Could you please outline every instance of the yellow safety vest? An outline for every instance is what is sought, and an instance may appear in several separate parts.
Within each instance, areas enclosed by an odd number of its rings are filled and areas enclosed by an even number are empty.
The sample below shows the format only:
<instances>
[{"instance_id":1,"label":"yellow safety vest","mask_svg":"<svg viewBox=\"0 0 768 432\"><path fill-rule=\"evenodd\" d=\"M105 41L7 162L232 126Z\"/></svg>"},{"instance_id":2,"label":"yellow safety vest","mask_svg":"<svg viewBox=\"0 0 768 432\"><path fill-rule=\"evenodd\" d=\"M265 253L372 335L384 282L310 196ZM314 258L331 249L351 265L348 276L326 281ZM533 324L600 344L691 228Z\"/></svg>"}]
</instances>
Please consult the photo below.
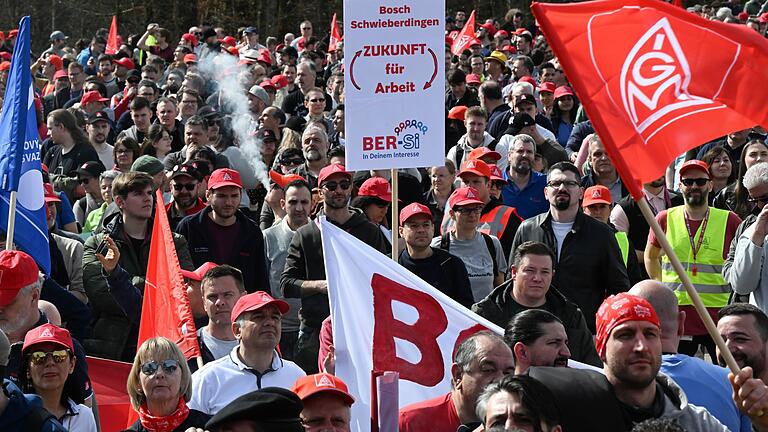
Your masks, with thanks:
<instances>
[{"instance_id":1,"label":"yellow safety vest","mask_svg":"<svg viewBox=\"0 0 768 432\"><path fill-rule=\"evenodd\" d=\"M629 242L628 237L626 232L621 231L617 231L615 234L616 239L620 248L622 259L626 267L628 262L629 246Z\"/></svg>"},{"instance_id":2,"label":"yellow safety vest","mask_svg":"<svg viewBox=\"0 0 768 432\"><path fill-rule=\"evenodd\" d=\"M727 305L730 294L730 286L720 273L724 262L723 253L728 215L728 211L710 207L705 234L695 260L696 270L696 276L692 271L694 264L693 253L685 221L684 206L678 206L668 210L666 233L668 239L686 271L694 287L699 294L704 305L709 308L719 308ZM691 305L692 302L666 254L662 258L662 281L666 286L675 291L676 296L680 305ZM693 245L698 245L703 221L694 235Z\"/></svg>"}]
</instances>

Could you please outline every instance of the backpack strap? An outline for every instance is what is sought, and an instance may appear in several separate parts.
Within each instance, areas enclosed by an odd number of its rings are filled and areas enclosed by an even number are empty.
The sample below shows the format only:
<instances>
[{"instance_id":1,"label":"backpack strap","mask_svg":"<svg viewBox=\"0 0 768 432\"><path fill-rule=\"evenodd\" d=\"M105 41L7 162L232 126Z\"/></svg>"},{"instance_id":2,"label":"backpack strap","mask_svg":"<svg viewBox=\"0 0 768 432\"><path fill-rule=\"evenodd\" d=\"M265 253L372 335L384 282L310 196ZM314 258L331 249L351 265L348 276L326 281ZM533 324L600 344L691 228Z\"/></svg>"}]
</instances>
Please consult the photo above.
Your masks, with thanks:
<instances>
[{"instance_id":1,"label":"backpack strap","mask_svg":"<svg viewBox=\"0 0 768 432\"><path fill-rule=\"evenodd\" d=\"M485 241L487 248L492 260L493 264L493 277L495 278L498 274L499 270L498 267L498 263L495 256L496 253L494 244L490 235L483 233L481 233Z\"/></svg>"},{"instance_id":2,"label":"backpack strap","mask_svg":"<svg viewBox=\"0 0 768 432\"><path fill-rule=\"evenodd\" d=\"M444 233L441 237L440 245L440 249L442 249L446 251L449 251L450 245L450 240L449 233Z\"/></svg>"},{"instance_id":3,"label":"backpack strap","mask_svg":"<svg viewBox=\"0 0 768 432\"><path fill-rule=\"evenodd\" d=\"M494 138L494 140L487 145L489 146L487 146L491 151L495 151L498 144L498 139Z\"/></svg>"},{"instance_id":4,"label":"backpack strap","mask_svg":"<svg viewBox=\"0 0 768 432\"><path fill-rule=\"evenodd\" d=\"M456 171L459 171L462 160L464 156L464 150L461 146L460 144L456 146L455 161L455 165Z\"/></svg>"}]
</instances>

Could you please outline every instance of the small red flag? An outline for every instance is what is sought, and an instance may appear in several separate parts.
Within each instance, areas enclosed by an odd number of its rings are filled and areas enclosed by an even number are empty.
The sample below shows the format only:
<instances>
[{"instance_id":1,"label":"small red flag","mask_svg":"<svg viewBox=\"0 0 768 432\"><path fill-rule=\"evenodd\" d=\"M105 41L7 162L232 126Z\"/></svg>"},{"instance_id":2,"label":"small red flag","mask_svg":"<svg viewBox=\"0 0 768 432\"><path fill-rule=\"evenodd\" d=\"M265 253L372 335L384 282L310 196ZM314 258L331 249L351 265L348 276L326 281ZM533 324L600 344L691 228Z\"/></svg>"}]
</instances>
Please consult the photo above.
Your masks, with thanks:
<instances>
[{"instance_id":1,"label":"small red flag","mask_svg":"<svg viewBox=\"0 0 768 432\"><path fill-rule=\"evenodd\" d=\"M187 359L200 356L200 350L196 337L195 326L185 286L165 209L161 191L156 191L156 207L148 262L137 346L141 345L146 339L162 336L174 341L179 347Z\"/></svg>"},{"instance_id":2,"label":"small red flag","mask_svg":"<svg viewBox=\"0 0 768 432\"><path fill-rule=\"evenodd\" d=\"M641 198L641 185L660 177L673 159L687 150L733 131L768 124L768 111L754 101L768 98L768 45L763 37L749 28L708 20L667 3L656 0L603 0L570 4L532 4L532 10L549 43L560 62L620 175L635 199Z\"/></svg>"},{"instance_id":3,"label":"small red flag","mask_svg":"<svg viewBox=\"0 0 768 432\"><path fill-rule=\"evenodd\" d=\"M459 33L455 38L450 51L455 55L460 55L464 50L469 48L470 44L476 39L475 26L475 11L473 10L470 15L461 31Z\"/></svg>"},{"instance_id":4,"label":"small red flag","mask_svg":"<svg viewBox=\"0 0 768 432\"><path fill-rule=\"evenodd\" d=\"M110 55L118 53L119 48L118 33L116 16L113 16L108 37L106 46L105 53Z\"/></svg>"},{"instance_id":5,"label":"small red flag","mask_svg":"<svg viewBox=\"0 0 768 432\"><path fill-rule=\"evenodd\" d=\"M88 368L88 373L94 392L97 396L101 431L115 431L125 429L126 425L135 422L136 416L131 406L126 384L132 365L129 363L92 357L86 357ZM133 421L128 420L132 415Z\"/></svg>"},{"instance_id":6,"label":"small red flag","mask_svg":"<svg viewBox=\"0 0 768 432\"><path fill-rule=\"evenodd\" d=\"M341 36L337 21L337 16L335 12L332 18L330 36L329 46L328 51L335 51L337 45L341 40Z\"/></svg>"}]
</instances>

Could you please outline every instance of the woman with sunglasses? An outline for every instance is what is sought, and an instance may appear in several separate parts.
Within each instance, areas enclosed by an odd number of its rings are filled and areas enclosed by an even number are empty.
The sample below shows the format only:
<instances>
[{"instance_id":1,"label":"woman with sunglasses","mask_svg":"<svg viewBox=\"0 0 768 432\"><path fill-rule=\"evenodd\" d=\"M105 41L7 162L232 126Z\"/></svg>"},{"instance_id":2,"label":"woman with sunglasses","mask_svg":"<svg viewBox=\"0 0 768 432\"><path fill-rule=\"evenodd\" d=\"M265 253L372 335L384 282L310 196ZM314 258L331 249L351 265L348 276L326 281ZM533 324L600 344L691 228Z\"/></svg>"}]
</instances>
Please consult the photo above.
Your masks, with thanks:
<instances>
[{"instance_id":1,"label":"woman with sunglasses","mask_svg":"<svg viewBox=\"0 0 768 432\"><path fill-rule=\"evenodd\" d=\"M127 380L127 389L133 408L138 412L139 420L126 430L138 432L182 432L190 428L203 428L210 416L187 407L187 401L191 398L192 387L191 374L183 354L173 342L163 337L147 339L139 348Z\"/></svg>"},{"instance_id":2,"label":"woman with sunglasses","mask_svg":"<svg viewBox=\"0 0 768 432\"><path fill-rule=\"evenodd\" d=\"M152 156L158 159L162 162L167 154L173 150L171 144L173 138L161 124L157 123L151 125L148 130L141 147L141 155L147 155Z\"/></svg>"},{"instance_id":3,"label":"woman with sunglasses","mask_svg":"<svg viewBox=\"0 0 768 432\"><path fill-rule=\"evenodd\" d=\"M41 397L45 409L57 418L62 425L72 432L93 432L97 431L95 420L91 409L84 405L75 403L68 395L76 393L74 381L70 379L75 367L74 347L69 331L51 324L45 324L31 330L26 334L22 349L22 355L24 359L20 366L18 374L20 386L25 393L34 393Z\"/></svg>"}]
</instances>

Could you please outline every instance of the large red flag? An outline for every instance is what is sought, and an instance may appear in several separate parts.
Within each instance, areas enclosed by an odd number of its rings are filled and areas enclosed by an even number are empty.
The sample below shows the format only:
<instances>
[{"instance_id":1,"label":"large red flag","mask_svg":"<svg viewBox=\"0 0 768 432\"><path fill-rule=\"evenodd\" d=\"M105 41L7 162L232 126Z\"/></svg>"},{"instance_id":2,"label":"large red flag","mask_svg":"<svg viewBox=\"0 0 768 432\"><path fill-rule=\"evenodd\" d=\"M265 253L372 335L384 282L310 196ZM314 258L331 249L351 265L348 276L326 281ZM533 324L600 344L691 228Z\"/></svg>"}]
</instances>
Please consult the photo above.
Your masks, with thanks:
<instances>
[{"instance_id":1,"label":"large red flag","mask_svg":"<svg viewBox=\"0 0 768 432\"><path fill-rule=\"evenodd\" d=\"M113 16L108 37L106 46L105 53L110 55L118 53L119 48L119 42L118 37L117 23L116 16Z\"/></svg>"},{"instance_id":2,"label":"large red flag","mask_svg":"<svg viewBox=\"0 0 768 432\"><path fill-rule=\"evenodd\" d=\"M200 351L196 336L193 318L185 286L165 209L163 205L162 193L158 190L156 194L157 202L154 220L143 299L142 314L139 330L138 343L139 347L146 339L162 336L174 341L179 347L187 359L200 356Z\"/></svg>"},{"instance_id":3,"label":"large red flag","mask_svg":"<svg viewBox=\"0 0 768 432\"><path fill-rule=\"evenodd\" d=\"M330 35L329 46L328 51L335 51L337 45L341 40L341 36L337 21L337 16L335 12L332 18Z\"/></svg>"},{"instance_id":4,"label":"large red flag","mask_svg":"<svg viewBox=\"0 0 768 432\"><path fill-rule=\"evenodd\" d=\"M133 412L127 390L126 383L132 364L123 362L92 357L86 357L89 377L97 400L101 430L106 431L114 431L123 430L129 422L129 413Z\"/></svg>"},{"instance_id":5,"label":"large red flag","mask_svg":"<svg viewBox=\"0 0 768 432\"><path fill-rule=\"evenodd\" d=\"M464 50L469 48L470 44L476 39L475 26L475 11L473 10L462 29L456 37L451 47L451 50L454 55L460 55Z\"/></svg>"},{"instance_id":6,"label":"large red flag","mask_svg":"<svg viewBox=\"0 0 768 432\"><path fill-rule=\"evenodd\" d=\"M570 4L532 4L532 10L549 43L560 62L626 185L635 199L641 198L641 185L659 177L675 157L695 146L733 131L768 124L768 110L754 101L768 98L768 45L763 37L746 27L708 20L659 0L605 0Z\"/></svg>"}]
</instances>

